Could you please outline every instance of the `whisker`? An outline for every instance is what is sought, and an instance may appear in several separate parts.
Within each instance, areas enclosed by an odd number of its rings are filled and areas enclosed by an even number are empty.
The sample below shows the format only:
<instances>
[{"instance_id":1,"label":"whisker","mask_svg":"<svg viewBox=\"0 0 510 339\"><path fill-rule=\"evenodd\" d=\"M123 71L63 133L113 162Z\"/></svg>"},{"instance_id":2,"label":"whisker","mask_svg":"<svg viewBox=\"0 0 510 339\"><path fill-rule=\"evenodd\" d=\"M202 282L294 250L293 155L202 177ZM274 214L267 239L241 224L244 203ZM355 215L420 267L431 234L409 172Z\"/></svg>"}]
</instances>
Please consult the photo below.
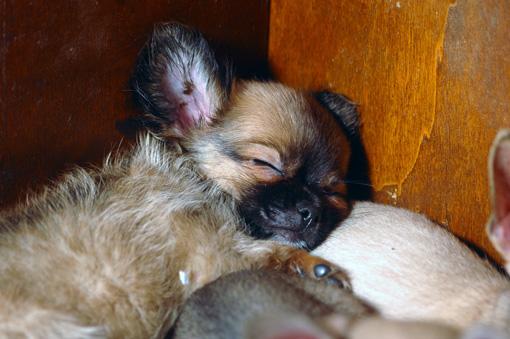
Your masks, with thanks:
<instances>
[{"instance_id":1,"label":"whisker","mask_svg":"<svg viewBox=\"0 0 510 339\"><path fill-rule=\"evenodd\" d=\"M364 186L370 187L374 187L374 186L368 183L364 182L356 181L346 180L342 180L343 183L348 184Z\"/></svg>"}]
</instances>

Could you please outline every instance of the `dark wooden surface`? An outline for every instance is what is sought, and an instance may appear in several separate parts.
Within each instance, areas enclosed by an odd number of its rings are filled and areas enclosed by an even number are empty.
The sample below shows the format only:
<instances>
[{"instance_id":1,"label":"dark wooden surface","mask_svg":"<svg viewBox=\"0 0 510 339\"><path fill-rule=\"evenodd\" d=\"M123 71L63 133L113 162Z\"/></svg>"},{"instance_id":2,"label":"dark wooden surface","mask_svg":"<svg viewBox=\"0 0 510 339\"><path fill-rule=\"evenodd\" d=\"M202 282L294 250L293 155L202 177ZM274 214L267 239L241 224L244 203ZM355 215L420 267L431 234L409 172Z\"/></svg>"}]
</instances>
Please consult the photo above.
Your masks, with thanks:
<instances>
[{"instance_id":1,"label":"dark wooden surface","mask_svg":"<svg viewBox=\"0 0 510 339\"><path fill-rule=\"evenodd\" d=\"M251 74L254 68L264 66L267 52L268 1L252 0L244 1L214 0L191 1L185 0L161 1L79 1L75 0L33 1L0 0L0 206L6 206L23 197L28 188L36 188L54 178L73 165L96 164L113 148L117 147L123 136L115 125L135 113L130 101L128 81L136 55L154 24L161 21L176 20L200 28L222 51L227 51L238 63L240 74Z\"/></svg>"},{"instance_id":2,"label":"dark wooden surface","mask_svg":"<svg viewBox=\"0 0 510 339\"><path fill-rule=\"evenodd\" d=\"M0 0L0 205L8 205L25 195L27 188L36 188L54 178L74 164L99 163L106 153L118 145L122 137L117 124L135 113L129 99L128 79L137 53L155 21L177 20L197 27L239 63L241 74L250 74L264 66L267 51L275 77L291 85L308 88L330 88L347 94L360 104L363 123L362 132L371 165L371 176L378 200L423 212L464 238L492 251L485 237L483 226L488 215L486 160L489 145L498 128L510 125L509 103L510 89L510 3L493 0L482 1L466 0L458 3L442 0L425 1L311 0L274 0L270 8L267 0L139 1L65 1L37 2Z\"/></svg>"},{"instance_id":3,"label":"dark wooden surface","mask_svg":"<svg viewBox=\"0 0 510 339\"><path fill-rule=\"evenodd\" d=\"M363 123L362 132L371 166L371 175L377 200L423 212L464 238L481 246L495 256L485 235L484 226L489 213L486 160L490 142L500 127L510 127L510 2L493 0L483 1L467 0L456 3L442 0L427 1L309 0L281 0L271 2L269 52L270 64L277 78L294 86L309 88L327 87L345 93L360 104Z\"/></svg>"}]
</instances>

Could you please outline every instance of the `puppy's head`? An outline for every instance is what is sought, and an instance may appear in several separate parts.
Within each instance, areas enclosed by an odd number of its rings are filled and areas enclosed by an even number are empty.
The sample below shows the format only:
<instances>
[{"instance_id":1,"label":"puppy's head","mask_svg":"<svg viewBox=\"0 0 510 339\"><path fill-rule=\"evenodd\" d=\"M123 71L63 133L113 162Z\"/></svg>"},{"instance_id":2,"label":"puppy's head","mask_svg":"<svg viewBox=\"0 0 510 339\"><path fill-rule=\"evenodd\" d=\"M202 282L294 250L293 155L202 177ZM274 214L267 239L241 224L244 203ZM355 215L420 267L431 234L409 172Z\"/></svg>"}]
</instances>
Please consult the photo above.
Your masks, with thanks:
<instances>
[{"instance_id":1,"label":"puppy's head","mask_svg":"<svg viewBox=\"0 0 510 339\"><path fill-rule=\"evenodd\" d=\"M351 153L350 139L357 137L358 119L355 105L340 95L328 92L308 93L294 90L278 83L233 80L229 68L219 64L204 38L197 32L180 24L164 24L156 27L150 40L140 54L134 77L134 85L138 100L146 110L146 125L160 137L179 142L195 160L201 172L237 199L240 211L253 235L260 238L270 238L305 248L315 248L338 223L348 215L351 209L346 181Z\"/></svg>"}]
</instances>

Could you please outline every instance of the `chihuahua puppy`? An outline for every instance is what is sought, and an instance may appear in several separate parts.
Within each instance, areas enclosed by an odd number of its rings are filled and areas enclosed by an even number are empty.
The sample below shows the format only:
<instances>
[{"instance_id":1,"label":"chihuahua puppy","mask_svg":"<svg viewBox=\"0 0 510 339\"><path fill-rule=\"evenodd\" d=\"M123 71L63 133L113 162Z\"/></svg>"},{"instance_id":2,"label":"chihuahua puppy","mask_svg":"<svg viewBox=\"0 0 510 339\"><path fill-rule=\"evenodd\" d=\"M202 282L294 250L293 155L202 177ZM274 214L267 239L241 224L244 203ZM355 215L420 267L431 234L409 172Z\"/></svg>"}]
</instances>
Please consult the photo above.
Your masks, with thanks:
<instances>
[{"instance_id":1,"label":"chihuahua puppy","mask_svg":"<svg viewBox=\"0 0 510 339\"><path fill-rule=\"evenodd\" d=\"M354 292L381 311L383 315L398 319L413 319L439 321L465 329L475 323L486 324L510 334L510 280L474 253L463 243L442 227L415 213L398 208L366 202L360 202L355 205L350 217L313 253L335 263L341 263L351 276ZM493 205L493 217L487 228L493 242L500 251L508 264L510 257L510 132L506 130L499 133L492 147L489 165L490 183Z\"/></svg>"},{"instance_id":2,"label":"chihuahua puppy","mask_svg":"<svg viewBox=\"0 0 510 339\"><path fill-rule=\"evenodd\" d=\"M240 271L222 277L198 290L189 298L177 320L174 331L167 338L179 339L200 338L209 339L232 338L274 339L279 338L296 338L325 339L340 338L363 339L399 338L428 339L451 339L460 338L460 332L451 326L426 322L395 321L381 318L368 306L349 292L308 279L301 279L275 271Z\"/></svg>"},{"instance_id":3,"label":"chihuahua puppy","mask_svg":"<svg viewBox=\"0 0 510 339\"><path fill-rule=\"evenodd\" d=\"M156 338L165 333L173 322L181 305L193 291L224 274L243 269L265 268L294 273L333 283L337 288L349 286L348 279L341 269L302 250L315 248L334 227L349 214L351 207L345 182L351 154L349 138L357 135L358 120L355 106L342 96L331 93L310 93L294 90L277 83L232 80L228 69L220 65L204 38L197 32L182 25L169 23L156 26L152 36L140 54L134 76L135 90L146 111L144 121L154 136L144 135L132 150L107 159L102 168L88 171L80 168L63 178L55 185L12 210L0 213L0 337L45 338Z\"/></svg>"}]
</instances>

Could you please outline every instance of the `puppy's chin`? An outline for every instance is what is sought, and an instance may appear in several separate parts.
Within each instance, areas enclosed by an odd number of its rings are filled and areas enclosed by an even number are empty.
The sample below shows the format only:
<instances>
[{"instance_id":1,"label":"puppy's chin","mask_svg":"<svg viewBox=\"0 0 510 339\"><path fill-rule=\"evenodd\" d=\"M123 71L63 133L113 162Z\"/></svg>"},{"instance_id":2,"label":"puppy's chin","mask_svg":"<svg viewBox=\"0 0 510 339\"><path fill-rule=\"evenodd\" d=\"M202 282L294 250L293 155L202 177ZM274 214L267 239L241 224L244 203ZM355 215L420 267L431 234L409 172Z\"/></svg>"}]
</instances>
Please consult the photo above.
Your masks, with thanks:
<instances>
[{"instance_id":1,"label":"puppy's chin","mask_svg":"<svg viewBox=\"0 0 510 339\"><path fill-rule=\"evenodd\" d=\"M287 234L288 235L282 234L275 234L268 239L275 241L276 241L285 245L302 249L309 250L311 250L306 242L307 241L296 239L293 235Z\"/></svg>"},{"instance_id":2,"label":"puppy's chin","mask_svg":"<svg viewBox=\"0 0 510 339\"><path fill-rule=\"evenodd\" d=\"M253 221L247 220L248 229L250 234L256 238L261 239L266 239L276 241L290 246L307 250L312 250L322 243L330 232L333 227L326 231L326 227L319 225L316 227L301 231L297 231L284 228L274 227L265 227L260 224L255 224Z\"/></svg>"},{"instance_id":3,"label":"puppy's chin","mask_svg":"<svg viewBox=\"0 0 510 339\"><path fill-rule=\"evenodd\" d=\"M271 230L273 231L262 230L259 226L249 225L250 234L255 237L259 239L264 239L276 241L285 245L289 246L303 249L310 250L311 248L307 242L302 238L304 237L296 232L282 229L280 230Z\"/></svg>"}]
</instances>

